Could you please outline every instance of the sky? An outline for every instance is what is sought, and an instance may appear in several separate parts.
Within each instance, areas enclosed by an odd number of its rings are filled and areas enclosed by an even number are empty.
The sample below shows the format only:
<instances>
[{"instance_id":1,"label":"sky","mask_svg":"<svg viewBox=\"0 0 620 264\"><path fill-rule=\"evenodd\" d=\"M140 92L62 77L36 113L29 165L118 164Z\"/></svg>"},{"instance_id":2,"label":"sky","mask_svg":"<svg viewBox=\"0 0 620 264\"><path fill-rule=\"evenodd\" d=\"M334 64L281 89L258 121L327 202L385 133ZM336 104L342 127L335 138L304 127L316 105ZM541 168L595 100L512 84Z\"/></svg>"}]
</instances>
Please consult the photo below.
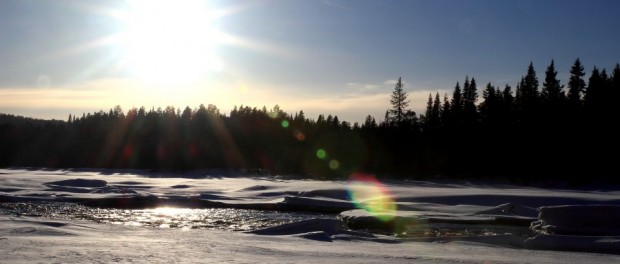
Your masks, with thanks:
<instances>
[{"instance_id":1,"label":"sky","mask_svg":"<svg viewBox=\"0 0 620 264\"><path fill-rule=\"evenodd\" d=\"M392 0L295 0L219 1L185 0L173 1L107 0L2 0L0 4L0 112L39 118L67 120L67 116L110 109L119 104L124 109L143 106L148 109L168 106L197 108L200 104L214 104L225 114L238 105L270 108L277 104L290 114L303 110L307 118L315 118L320 114L331 114L350 122L362 122L368 114L380 120L389 106L389 97L398 78L402 77L412 110L423 113L429 93L450 93L457 81L463 82L465 76L474 77L480 90L488 82L501 87L507 84L514 87L532 61L542 84L545 70L553 58L561 82L566 85L570 66L579 57L589 75L593 67L612 69L620 60L620 1L608 0L586 1L560 0L526 1Z\"/></svg>"}]
</instances>

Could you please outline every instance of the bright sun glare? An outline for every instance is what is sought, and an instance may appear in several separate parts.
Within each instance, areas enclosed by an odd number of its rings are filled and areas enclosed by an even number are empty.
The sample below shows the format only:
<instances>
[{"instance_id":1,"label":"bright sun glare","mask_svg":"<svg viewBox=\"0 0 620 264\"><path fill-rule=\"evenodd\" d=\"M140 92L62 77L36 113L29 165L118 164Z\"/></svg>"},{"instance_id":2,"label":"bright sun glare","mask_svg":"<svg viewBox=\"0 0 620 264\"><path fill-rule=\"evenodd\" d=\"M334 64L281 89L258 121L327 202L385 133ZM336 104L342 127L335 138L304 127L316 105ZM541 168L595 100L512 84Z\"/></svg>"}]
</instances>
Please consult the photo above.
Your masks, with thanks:
<instances>
[{"instance_id":1,"label":"bright sun glare","mask_svg":"<svg viewBox=\"0 0 620 264\"><path fill-rule=\"evenodd\" d=\"M126 51L123 63L134 76L146 81L165 84L177 84L197 80L207 72L221 70L222 65L215 53L215 49L219 41L219 34L215 26L216 12L208 7L204 1L189 0L185 1L147 0L128 0L129 9L122 17L126 29L120 35L120 45Z\"/></svg>"}]
</instances>

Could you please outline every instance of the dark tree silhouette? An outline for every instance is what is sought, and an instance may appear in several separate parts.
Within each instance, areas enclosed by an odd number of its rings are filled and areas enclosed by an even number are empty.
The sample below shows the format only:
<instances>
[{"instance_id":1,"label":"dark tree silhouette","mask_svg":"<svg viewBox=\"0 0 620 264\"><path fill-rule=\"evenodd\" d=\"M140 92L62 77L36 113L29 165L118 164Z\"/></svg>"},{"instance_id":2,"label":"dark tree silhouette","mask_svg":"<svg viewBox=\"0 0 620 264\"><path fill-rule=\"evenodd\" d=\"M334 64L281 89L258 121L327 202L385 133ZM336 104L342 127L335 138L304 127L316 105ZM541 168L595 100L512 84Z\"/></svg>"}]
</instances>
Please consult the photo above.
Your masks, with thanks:
<instances>
[{"instance_id":1,"label":"dark tree silhouette","mask_svg":"<svg viewBox=\"0 0 620 264\"><path fill-rule=\"evenodd\" d=\"M390 102L393 108L389 110L389 114L388 119L389 121L399 125L405 122L407 118L407 108L409 105L410 100L407 100L407 94L403 88L404 86L402 81L400 76L395 86L391 96Z\"/></svg>"},{"instance_id":2,"label":"dark tree silhouette","mask_svg":"<svg viewBox=\"0 0 620 264\"><path fill-rule=\"evenodd\" d=\"M441 116L440 118L441 110L441 103L438 92L436 95L434 101L432 95L433 94L429 94L426 111L424 118L425 119L424 123L425 123L424 129L428 132L437 131L441 124Z\"/></svg>"},{"instance_id":3,"label":"dark tree silhouette","mask_svg":"<svg viewBox=\"0 0 620 264\"><path fill-rule=\"evenodd\" d=\"M588 82L584 97L584 104L587 109L589 114L593 116L600 114L599 110L602 106L604 99L605 91L605 87L606 77L602 76L597 67L594 67Z\"/></svg>"},{"instance_id":4,"label":"dark tree silhouette","mask_svg":"<svg viewBox=\"0 0 620 264\"><path fill-rule=\"evenodd\" d=\"M516 100L517 107L520 114L519 119L520 123L523 128L529 129L535 126L537 112L539 107L539 93L538 89L539 83L532 63L530 63L528 67L527 73L525 77L523 77L517 87Z\"/></svg>"},{"instance_id":5,"label":"dark tree silhouette","mask_svg":"<svg viewBox=\"0 0 620 264\"><path fill-rule=\"evenodd\" d=\"M586 86L582 63L577 59L571 69L567 96L563 94L553 60L547 68L542 90L538 93L538 81L532 63L517 86L516 97L507 83L502 90L489 83L481 90L482 100L478 104L476 80L467 76L462 91L458 81L450 99L446 92L442 104L438 93L430 94L424 118L418 119L415 112L407 109L409 103L400 77L390 101L393 107L386 112L385 121L378 124L373 116L368 115L362 124L343 121L333 114L321 115L315 120L307 118L303 111L287 113L277 105L270 109L236 105L227 116L214 105L201 105L197 107L132 108L124 112L120 105L106 111L70 115L66 121L42 120L0 114L0 166L45 167L128 168L181 171L200 169L244 169L318 177L347 177L354 172L369 172L381 177L504 177L516 183L538 183L561 181L576 184L591 182L604 183L620 183L620 179L609 173L615 169L615 157L600 149L618 145L617 117L620 109L615 103L620 93L620 67L617 63L610 75L595 67Z\"/></svg>"},{"instance_id":6,"label":"dark tree silhouette","mask_svg":"<svg viewBox=\"0 0 620 264\"><path fill-rule=\"evenodd\" d=\"M434 100L431 113L433 117L437 128L441 125L441 101L439 95L439 93L437 92Z\"/></svg>"},{"instance_id":7,"label":"dark tree silhouette","mask_svg":"<svg viewBox=\"0 0 620 264\"><path fill-rule=\"evenodd\" d=\"M441 113L442 126L445 127L449 124L452 119L451 108L451 104L449 99L447 93L444 94L443 105Z\"/></svg>"},{"instance_id":8,"label":"dark tree silhouette","mask_svg":"<svg viewBox=\"0 0 620 264\"><path fill-rule=\"evenodd\" d=\"M563 100L565 95L563 90L562 90L564 86L560 84L560 82L557 78L557 71L555 70L554 61L552 60L545 73L545 79L541 93L542 98L544 102L550 104L557 105Z\"/></svg>"},{"instance_id":9,"label":"dark tree silhouette","mask_svg":"<svg viewBox=\"0 0 620 264\"><path fill-rule=\"evenodd\" d=\"M472 77L471 81L466 77L463 89L462 99L463 123L470 129L475 126L478 120L478 116L476 104L477 98L478 100L477 85L475 79Z\"/></svg>"},{"instance_id":10,"label":"dark tree silhouette","mask_svg":"<svg viewBox=\"0 0 620 264\"><path fill-rule=\"evenodd\" d=\"M483 102L479 105L480 115L481 113L483 123L485 123L487 127L496 127L497 123L501 116L496 116L501 113L499 109L500 104L501 94L497 92L494 86L488 83L485 88L483 92Z\"/></svg>"},{"instance_id":11,"label":"dark tree silhouette","mask_svg":"<svg viewBox=\"0 0 620 264\"><path fill-rule=\"evenodd\" d=\"M570 76L568 84L568 91L567 98L570 108L574 111L578 110L582 103L582 94L585 90L586 85L583 79L585 75L584 69L578 57L574 63L570 70Z\"/></svg>"},{"instance_id":12,"label":"dark tree silhouette","mask_svg":"<svg viewBox=\"0 0 620 264\"><path fill-rule=\"evenodd\" d=\"M560 84L560 80L557 79L557 71L555 70L554 61L552 60L545 73L545 79L541 93L541 98L542 106L541 106L543 122L547 123L547 127L553 126L558 127L559 123L563 122L564 107L566 97L563 88L564 86Z\"/></svg>"},{"instance_id":13,"label":"dark tree silhouette","mask_svg":"<svg viewBox=\"0 0 620 264\"><path fill-rule=\"evenodd\" d=\"M461 89L459 83L460 82L457 82L453 92L452 97L450 104L451 108L450 111L452 119L453 120L449 120L449 125L452 127L460 125L462 119L462 115L463 109L462 110L463 103Z\"/></svg>"}]
</instances>

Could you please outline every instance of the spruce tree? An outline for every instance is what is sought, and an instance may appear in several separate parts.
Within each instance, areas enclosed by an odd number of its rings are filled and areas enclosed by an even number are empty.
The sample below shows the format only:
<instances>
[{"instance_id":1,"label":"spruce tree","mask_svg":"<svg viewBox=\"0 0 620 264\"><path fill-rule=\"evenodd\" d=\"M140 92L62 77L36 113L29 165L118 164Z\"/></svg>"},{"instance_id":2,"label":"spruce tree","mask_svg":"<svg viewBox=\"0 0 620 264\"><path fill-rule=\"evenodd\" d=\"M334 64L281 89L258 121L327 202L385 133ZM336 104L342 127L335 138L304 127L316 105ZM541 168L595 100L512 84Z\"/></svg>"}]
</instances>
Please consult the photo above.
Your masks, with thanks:
<instances>
[{"instance_id":1,"label":"spruce tree","mask_svg":"<svg viewBox=\"0 0 620 264\"><path fill-rule=\"evenodd\" d=\"M441 102L438 91L436 93L435 98L433 103L432 114L437 123L437 125L439 125L441 116Z\"/></svg>"},{"instance_id":2,"label":"spruce tree","mask_svg":"<svg viewBox=\"0 0 620 264\"><path fill-rule=\"evenodd\" d=\"M427 105L425 113L425 119L427 123L432 115L433 105L433 100L432 95L433 94L429 93L428 102L427 100Z\"/></svg>"},{"instance_id":3,"label":"spruce tree","mask_svg":"<svg viewBox=\"0 0 620 264\"><path fill-rule=\"evenodd\" d=\"M562 90L564 86L560 85L560 81L557 78L557 70L555 72L554 61L552 60L545 73L545 80L543 83L543 87L541 93L542 100L546 104L550 104L551 107L557 107L564 98L565 94Z\"/></svg>"},{"instance_id":4,"label":"spruce tree","mask_svg":"<svg viewBox=\"0 0 620 264\"><path fill-rule=\"evenodd\" d=\"M434 101L431 94L429 94L429 98L427 104L426 115L424 120L427 131L434 131L438 129L441 123L441 119L440 114L441 110L441 104L438 92L436 95Z\"/></svg>"},{"instance_id":5,"label":"spruce tree","mask_svg":"<svg viewBox=\"0 0 620 264\"><path fill-rule=\"evenodd\" d=\"M363 125L362 124L362 128L369 129L375 129L377 126L375 119L375 118L368 114Z\"/></svg>"},{"instance_id":6,"label":"spruce tree","mask_svg":"<svg viewBox=\"0 0 620 264\"><path fill-rule=\"evenodd\" d=\"M462 117L462 96L461 89L459 83L460 82L457 82L453 92L452 98L450 104L451 107L450 111L452 116L455 120L460 120Z\"/></svg>"},{"instance_id":7,"label":"spruce tree","mask_svg":"<svg viewBox=\"0 0 620 264\"><path fill-rule=\"evenodd\" d=\"M466 124L471 127L474 126L478 119L478 115L476 105L478 95L477 90L477 85L475 80L473 77L470 82L466 76L465 84L463 90L462 102L463 106L463 119Z\"/></svg>"},{"instance_id":8,"label":"spruce tree","mask_svg":"<svg viewBox=\"0 0 620 264\"><path fill-rule=\"evenodd\" d=\"M489 120L491 115L494 114L493 111L497 111L494 109L498 104L498 99L495 87L489 82L483 91L483 101L480 105L480 111L482 116L484 120Z\"/></svg>"},{"instance_id":9,"label":"spruce tree","mask_svg":"<svg viewBox=\"0 0 620 264\"><path fill-rule=\"evenodd\" d=\"M450 126L451 124L451 105L446 92L444 95L444 101L442 110L441 114L440 114L443 126Z\"/></svg>"},{"instance_id":10,"label":"spruce tree","mask_svg":"<svg viewBox=\"0 0 620 264\"><path fill-rule=\"evenodd\" d=\"M597 67L595 66L592 71L591 75L589 78L587 87L585 92L584 99L584 105L591 111L598 107L602 100L604 81L605 81L602 77Z\"/></svg>"},{"instance_id":11,"label":"spruce tree","mask_svg":"<svg viewBox=\"0 0 620 264\"><path fill-rule=\"evenodd\" d=\"M402 82L401 77L400 77L395 85L394 90L391 96L390 102L393 108L389 110L389 114L388 119L394 122L398 125L403 123L406 121L407 113L407 108L409 104L409 100L407 100L407 94L403 88L404 86Z\"/></svg>"},{"instance_id":12,"label":"spruce tree","mask_svg":"<svg viewBox=\"0 0 620 264\"><path fill-rule=\"evenodd\" d=\"M541 107L542 113L540 114L544 121L557 129L558 122L562 122L561 118L562 118L564 111L563 107L566 99L563 89L564 86L560 84L560 82L557 78L557 72L554 66L554 61L552 60L545 73L545 79L543 83L543 87L541 93Z\"/></svg>"},{"instance_id":13,"label":"spruce tree","mask_svg":"<svg viewBox=\"0 0 620 264\"><path fill-rule=\"evenodd\" d=\"M585 76L584 68L578 57L574 63L570 70L570 76L568 84L568 92L567 99L569 104L572 109L578 108L582 103L582 93L584 92L586 85L584 79L583 81L583 76Z\"/></svg>"},{"instance_id":14,"label":"spruce tree","mask_svg":"<svg viewBox=\"0 0 620 264\"><path fill-rule=\"evenodd\" d=\"M529 64L526 76L522 78L517 88L517 93L516 100L520 123L525 127L533 128L533 124L534 124L538 117L537 116L539 108L539 94L538 89L539 83L532 63Z\"/></svg>"}]
</instances>

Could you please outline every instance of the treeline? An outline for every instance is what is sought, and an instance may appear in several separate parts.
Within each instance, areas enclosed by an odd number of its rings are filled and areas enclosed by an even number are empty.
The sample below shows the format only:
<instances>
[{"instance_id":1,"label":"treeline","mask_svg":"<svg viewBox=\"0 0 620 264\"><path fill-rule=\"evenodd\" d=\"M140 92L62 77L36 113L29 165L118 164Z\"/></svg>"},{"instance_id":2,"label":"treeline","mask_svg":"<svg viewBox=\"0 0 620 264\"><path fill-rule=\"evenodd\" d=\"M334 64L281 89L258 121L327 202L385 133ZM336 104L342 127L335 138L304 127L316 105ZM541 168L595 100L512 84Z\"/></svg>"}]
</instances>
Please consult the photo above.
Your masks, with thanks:
<instances>
[{"instance_id":1,"label":"treeline","mask_svg":"<svg viewBox=\"0 0 620 264\"><path fill-rule=\"evenodd\" d=\"M338 117L320 115L316 120L307 118L302 111L290 115L276 106L270 109L244 106L236 107L226 116L214 105L180 109L170 106L163 109L132 108L125 112L118 106L110 110L70 117L67 121L43 121L0 114L0 166L28 166L60 168L79 167L104 168L131 168L182 171L206 168L259 169L281 174L298 174L310 177L346 177L356 170L382 176L414 178L438 177L501 177L520 182L620 182L614 166L617 159L614 152L618 142L617 116L620 85L620 68L617 64L611 74L594 67L586 84L584 68L577 59L570 70L570 78L565 88L558 79L553 60L547 69L541 86L532 63L514 90L511 86L495 87L489 83L479 88L475 78L466 77L462 85L458 82L450 95L430 94L425 114L418 114L408 109L409 102L401 80L396 85L390 101L392 107L379 123L370 115L362 124L340 121Z\"/></svg>"}]
</instances>

